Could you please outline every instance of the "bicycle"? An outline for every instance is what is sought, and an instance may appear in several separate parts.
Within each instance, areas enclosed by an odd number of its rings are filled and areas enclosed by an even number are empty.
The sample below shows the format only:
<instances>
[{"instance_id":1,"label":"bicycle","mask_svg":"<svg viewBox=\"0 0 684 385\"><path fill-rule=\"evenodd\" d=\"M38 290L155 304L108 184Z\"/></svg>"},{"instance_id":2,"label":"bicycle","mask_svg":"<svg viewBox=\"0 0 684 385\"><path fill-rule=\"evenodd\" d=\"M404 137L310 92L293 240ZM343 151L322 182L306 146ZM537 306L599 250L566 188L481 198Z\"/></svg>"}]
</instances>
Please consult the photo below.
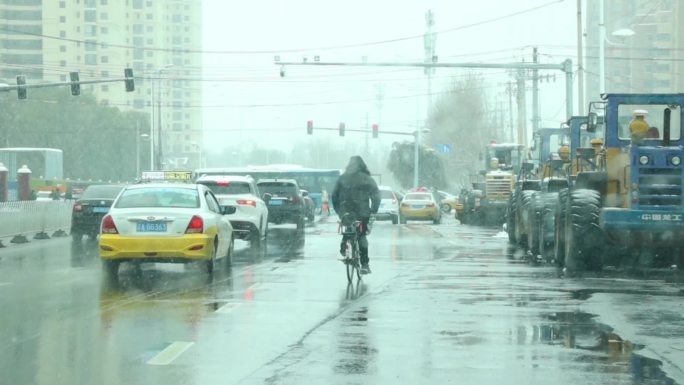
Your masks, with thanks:
<instances>
[{"instance_id":1,"label":"bicycle","mask_svg":"<svg viewBox=\"0 0 684 385\"><path fill-rule=\"evenodd\" d=\"M365 224L361 221L354 218L348 213L341 218L338 232L342 234L345 240L345 256L340 260L345 264L347 277L349 283L352 283L354 275L356 275L359 282L362 278L359 245L359 235L365 231L368 236L370 233L370 229L374 219L373 217L370 218L368 227L364 229Z\"/></svg>"}]
</instances>

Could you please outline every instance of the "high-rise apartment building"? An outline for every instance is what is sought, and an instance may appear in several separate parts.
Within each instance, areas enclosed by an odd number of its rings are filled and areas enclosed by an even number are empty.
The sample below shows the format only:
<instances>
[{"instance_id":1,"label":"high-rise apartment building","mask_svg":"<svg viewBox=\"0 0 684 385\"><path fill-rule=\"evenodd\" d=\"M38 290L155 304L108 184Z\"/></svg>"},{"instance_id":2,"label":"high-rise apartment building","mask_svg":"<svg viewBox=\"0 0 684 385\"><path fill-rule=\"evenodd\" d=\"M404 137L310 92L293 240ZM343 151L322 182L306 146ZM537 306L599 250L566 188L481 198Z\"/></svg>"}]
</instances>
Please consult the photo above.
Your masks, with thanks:
<instances>
[{"instance_id":1,"label":"high-rise apartment building","mask_svg":"<svg viewBox=\"0 0 684 385\"><path fill-rule=\"evenodd\" d=\"M154 114L155 137L161 138L161 155L165 168L191 168L199 166L202 141L201 82L191 81L201 76L201 0L0 0L0 77L12 81L17 74L25 74L30 81L67 81L69 71L79 71L82 80L101 78L122 77L124 68L132 67L136 78L136 90L132 93L123 93L123 84L111 83L83 87L92 90L100 102L125 109L138 110Z\"/></svg>"},{"instance_id":2,"label":"high-rise apartment building","mask_svg":"<svg viewBox=\"0 0 684 385\"><path fill-rule=\"evenodd\" d=\"M676 0L625 0L623 1L605 1L605 11L604 16L606 33L605 48L605 85L607 93L630 92L659 93L684 92L684 2ZM588 101L595 100L599 97L599 1L587 1L586 36L586 88Z\"/></svg>"}]
</instances>

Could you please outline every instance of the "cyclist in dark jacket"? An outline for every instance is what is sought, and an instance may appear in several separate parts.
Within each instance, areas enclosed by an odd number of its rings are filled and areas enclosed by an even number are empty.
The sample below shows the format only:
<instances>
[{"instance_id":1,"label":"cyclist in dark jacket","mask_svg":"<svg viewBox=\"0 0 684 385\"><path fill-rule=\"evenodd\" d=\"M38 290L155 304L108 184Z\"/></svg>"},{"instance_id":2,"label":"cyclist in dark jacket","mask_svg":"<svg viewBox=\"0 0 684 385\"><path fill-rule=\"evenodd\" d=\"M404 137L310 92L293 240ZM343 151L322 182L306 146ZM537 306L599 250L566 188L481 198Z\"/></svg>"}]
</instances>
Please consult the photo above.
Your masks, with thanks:
<instances>
[{"instance_id":1,"label":"cyclist in dark jacket","mask_svg":"<svg viewBox=\"0 0 684 385\"><path fill-rule=\"evenodd\" d=\"M334 210L336 211L341 218L347 213L351 214L354 218L363 222L363 232L359 238L360 261L362 265L362 273L366 274L370 273L368 250L368 244L366 236L367 226L371 215L377 213L380 204L381 198L380 192L375 181L371 176L366 164L360 156L352 156L344 173L338 178L331 197ZM345 239L343 238L340 251L343 256L345 253Z\"/></svg>"}]
</instances>

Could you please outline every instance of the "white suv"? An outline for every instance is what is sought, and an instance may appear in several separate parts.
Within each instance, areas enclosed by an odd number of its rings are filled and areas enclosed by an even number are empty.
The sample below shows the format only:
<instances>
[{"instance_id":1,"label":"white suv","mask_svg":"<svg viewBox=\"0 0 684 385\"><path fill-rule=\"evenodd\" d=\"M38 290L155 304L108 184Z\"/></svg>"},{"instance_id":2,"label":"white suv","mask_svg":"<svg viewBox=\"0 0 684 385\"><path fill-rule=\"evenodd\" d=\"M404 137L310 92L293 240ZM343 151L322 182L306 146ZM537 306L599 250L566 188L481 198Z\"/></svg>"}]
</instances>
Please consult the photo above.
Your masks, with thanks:
<instances>
[{"instance_id":1,"label":"white suv","mask_svg":"<svg viewBox=\"0 0 684 385\"><path fill-rule=\"evenodd\" d=\"M391 220L393 224L397 224L399 217L399 200L395 194L392 188L387 186L378 186L381 196L381 202L377 213L375 216L377 220L387 219Z\"/></svg>"},{"instance_id":2,"label":"white suv","mask_svg":"<svg viewBox=\"0 0 684 385\"><path fill-rule=\"evenodd\" d=\"M267 234L268 224L268 208L259 195L259 191L253 178L246 176L207 175L199 178L196 183L205 185L211 189L219 202L220 206L228 206L237 208L234 214L227 214L233 227L233 233L237 239L249 241L252 248L256 249L260 248Z\"/></svg>"}]
</instances>

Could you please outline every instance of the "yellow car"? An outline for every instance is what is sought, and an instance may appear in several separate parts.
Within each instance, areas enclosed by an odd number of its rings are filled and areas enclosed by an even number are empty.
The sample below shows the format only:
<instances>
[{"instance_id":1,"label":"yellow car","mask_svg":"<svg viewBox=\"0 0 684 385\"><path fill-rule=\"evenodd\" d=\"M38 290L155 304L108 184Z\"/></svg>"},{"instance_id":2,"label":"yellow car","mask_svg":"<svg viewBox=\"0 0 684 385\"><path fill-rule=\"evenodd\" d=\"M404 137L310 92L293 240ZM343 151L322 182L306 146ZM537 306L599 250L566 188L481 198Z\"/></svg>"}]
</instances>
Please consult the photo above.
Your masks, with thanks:
<instances>
[{"instance_id":1,"label":"yellow car","mask_svg":"<svg viewBox=\"0 0 684 385\"><path fill-rule=\"evenodd\" d=\"M222 208L209 188L203 185L173 183L175 184L141 184L129 186L123 189L102 221L99 245L99 252L107 273L111 277L116 277L120 263L133 261L144 262L172 262L181 263L198 261L202 263L207 273L212 274L219 261L229 265L233 248L233 230L228 217L224 216L232 208Z\"/></svg>"},{"instance_id":2,"label":"yellow car","mask_svg":"<svg viewBox=\"0 0 684 385\"><path fill-rule=\"evenodd\" d=\"M403 199L399 209L400 219L400 223L404 224L409 220L416 220L431 221L435 224L441 223L441 218L442 212L437 201L429 190L420 189L422 190L413 191L406 194Z\"/></svg>"},{"instance_id":3,"label":"yellow car","mask_svg":"<svg viewBox=\"0 0 684 385\"><path fill-rule=\"evenodd\" d=\"M440 198L440 202L442 211L447 214L451 212L452 209L458 209L459 204L458 197L443 191L437 191Z\"/></svg>"}]
</instances>

